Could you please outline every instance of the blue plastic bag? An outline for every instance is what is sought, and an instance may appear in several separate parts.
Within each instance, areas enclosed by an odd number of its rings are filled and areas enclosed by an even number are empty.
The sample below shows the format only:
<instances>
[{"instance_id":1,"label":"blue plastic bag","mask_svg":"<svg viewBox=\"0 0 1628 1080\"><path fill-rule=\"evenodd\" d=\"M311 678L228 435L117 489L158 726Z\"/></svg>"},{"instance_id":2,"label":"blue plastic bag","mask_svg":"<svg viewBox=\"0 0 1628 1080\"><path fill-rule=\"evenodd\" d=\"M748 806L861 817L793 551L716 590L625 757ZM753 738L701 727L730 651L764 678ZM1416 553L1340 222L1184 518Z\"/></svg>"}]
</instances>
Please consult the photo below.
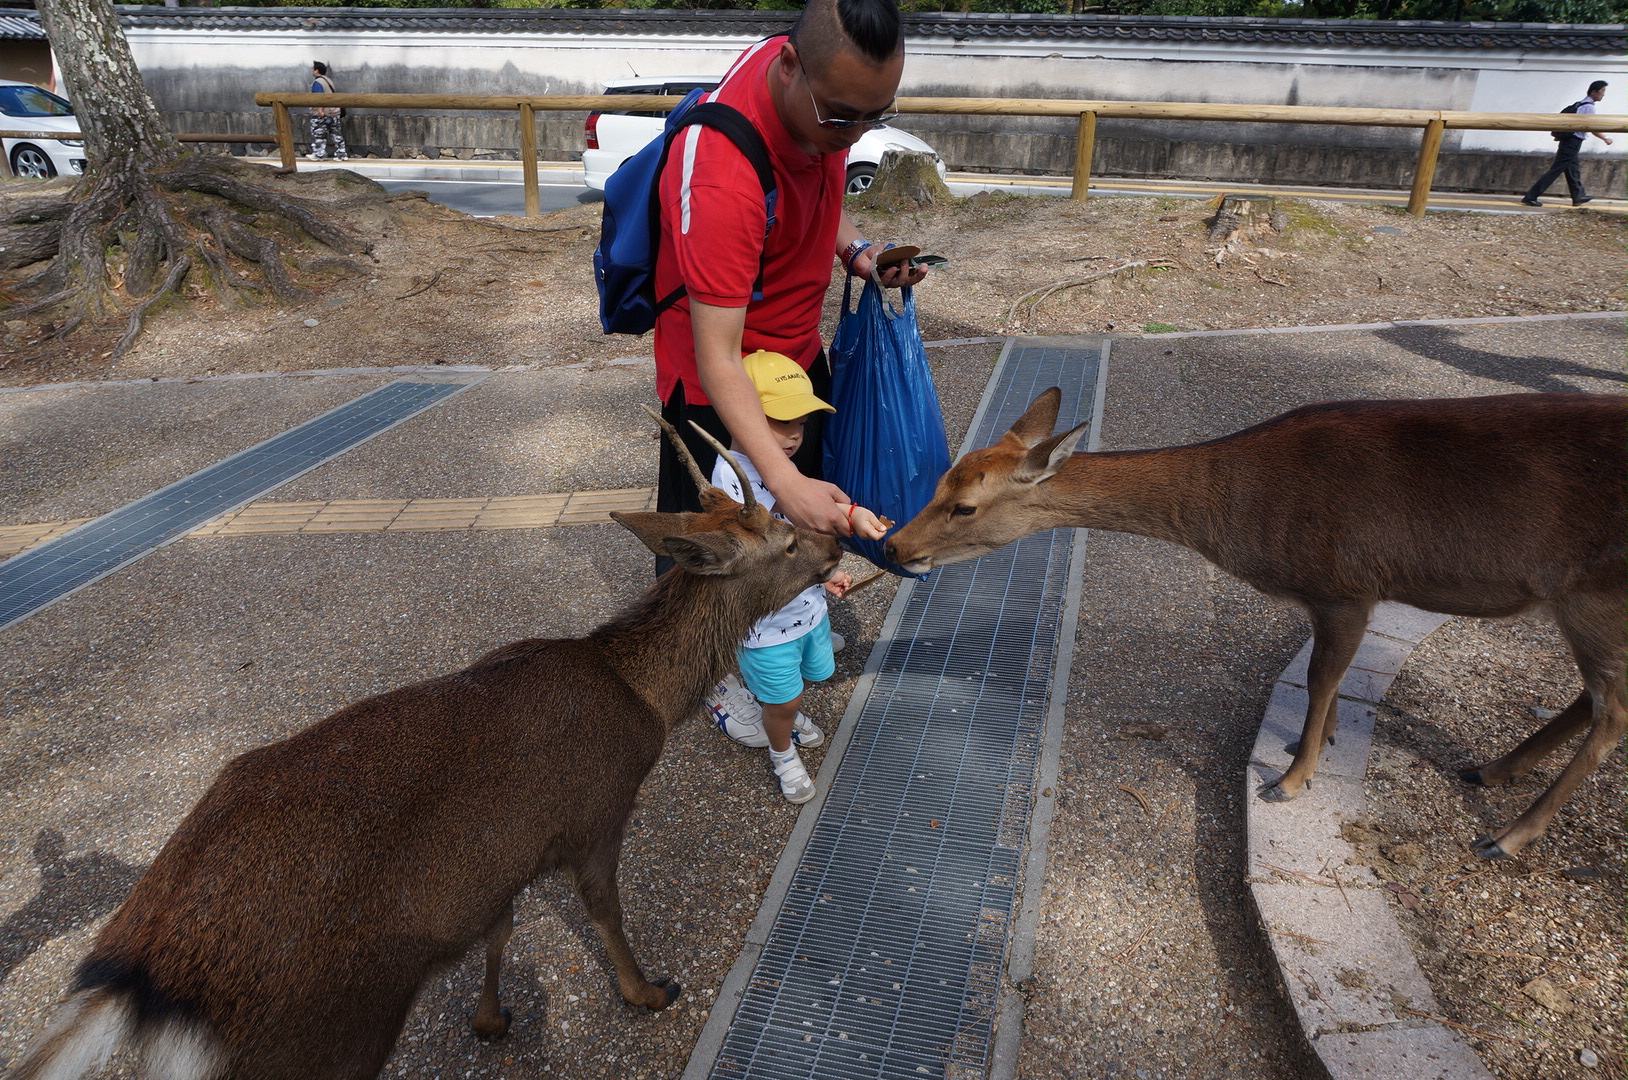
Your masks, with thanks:
<instances>
[{"instance_id":1,"label":"blue plastic bag","mask_svg":"<svg viewBox=\"0 0 1628 1080\"><path fill-rule=\"evenodd\" d=\"M829 353L833 370L831 403L837 411L825 421L823 443L824 479L837 485L855 502L902 525L924 509L951 463L940 407L918 327L912 289L902 289L902 310L895 311L875 281L866 282L856 311L850 309L852 278L844 291L842 314ZM917 577L886 558L882 542L848 537L841 544L880 567L902 577Z\"/></svg>"}]
</instances>

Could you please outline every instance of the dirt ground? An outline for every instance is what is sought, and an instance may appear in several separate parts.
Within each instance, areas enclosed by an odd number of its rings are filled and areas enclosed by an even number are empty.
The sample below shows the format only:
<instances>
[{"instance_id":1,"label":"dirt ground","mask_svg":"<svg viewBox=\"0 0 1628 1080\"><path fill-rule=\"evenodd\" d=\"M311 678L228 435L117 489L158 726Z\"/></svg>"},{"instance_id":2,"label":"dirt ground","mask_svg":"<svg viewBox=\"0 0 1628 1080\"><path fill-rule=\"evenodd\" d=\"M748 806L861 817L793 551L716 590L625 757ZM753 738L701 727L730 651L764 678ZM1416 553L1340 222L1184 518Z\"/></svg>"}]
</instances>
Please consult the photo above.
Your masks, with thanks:
<instances>
[{"instance_id":1,"label":"dirt ground","mask_svg":"<svg viewBox=\"0 0 1628 1080\"><path fill-rule=\"evenodd\" d=\"M924 335L931 340L1016 334L1138 333L1622 310L1628 267L1623 218L1588 211L1509 215L1434 213L1417 220L1396 209L1313 200L1283 205L1282 229L1220 251L1208 236L1212 204L1180 199L1100 198L1080 205L1063 199L985 195L903 213L858 212L868 236L915 244L950 261L916 296ZM1532 706L1559 709L1575 694L1576 674L1551 626L1459 622L1427 640L1396 682L1377 737L1376 817L1358 833L1388 877L1442 1007L1502 1078L1622 1075L1623 772L1620 751L1568 807L1534 854L1506 868L1464 858L1464 843L1519 811L1547 785L1563 761L1500 791L1466 790L1454 772L1516 742L1536 725ZM544 367L649 355L650 341L600 335L590 266L600 210L589 204L537 219L473 219L412 196L390 196L354 173L316 173L271 180L332 205L374 249L356 274L314 264L331 253L307 242L295 252L296 277L317 293L307 305L225 308L203 288L154 317L138 346L116 364L105 359L123 324L83 329L62 341L52 326L0 318L0 386L424 364ZM0 186L0 211L23 190L14 183Z\"/></svg>"},{"instance_id":2,"label":"dirt ground","mask_svg":"<svg viewBox=\"0 0 1628 1080\"><path fill-rule=\"evenodd\" d=\"M1625 802L1623 758L1616 753L1575 793L1544 837L1519 859L1493 865L1467 857L1466 843L1513 819L1555 780L1576 746L1566 746L1532 773L1501 788L1470 787L1456 773L1507 751L1574 699L1581 682L1556 627L1548 621L1490 622L1454 619L1435 633L1409 658L1380 711L1367 786L1373 818L1345 830L1392 891L1399 917L1441 1006L1496 1076L1517 1080L1625 1075L1623 942Z\"/></svg>"},{"instance_id":3,"label":"dirt ground","mask_svg":"<svg viewBox=\"0 0 1628 1080\"><path fill-rule=\"evenodd\" d=\"M949 259L939 278L918 291L919 317L928 340L1012 333L1053 334L1221 329L1621 309L1627 263L1623 218L1589 211L1500 215L1440 212L1416 220L1398 209L1315 200L1282 205L1284 232L1252 237L1239 249L1215 254L1208 238L1211 203L1171 198L1062 199L985 194L918 211L857 214L873 239L912 243ZM0 320L0 385L414 364L555 365L649 354L649 340L599 334L591 266L600 208L589 203L537 219L474 219L410 195L386 198L371 180L332 170L278 178L271 182L333 206L374 247L353 276L330 268L294 273L318 295L304 306L224 307L204 286L190 286L191 300L155 315L138 345L116 364L105 360L123 324L80 330L64 341L31 322ZM330 253L307 241L293 254L307 268ZM0 184L0 210L28 187ZM1025 300L1025 295L1096 275L1093 280Z\"/></svg>"}]
</instances>

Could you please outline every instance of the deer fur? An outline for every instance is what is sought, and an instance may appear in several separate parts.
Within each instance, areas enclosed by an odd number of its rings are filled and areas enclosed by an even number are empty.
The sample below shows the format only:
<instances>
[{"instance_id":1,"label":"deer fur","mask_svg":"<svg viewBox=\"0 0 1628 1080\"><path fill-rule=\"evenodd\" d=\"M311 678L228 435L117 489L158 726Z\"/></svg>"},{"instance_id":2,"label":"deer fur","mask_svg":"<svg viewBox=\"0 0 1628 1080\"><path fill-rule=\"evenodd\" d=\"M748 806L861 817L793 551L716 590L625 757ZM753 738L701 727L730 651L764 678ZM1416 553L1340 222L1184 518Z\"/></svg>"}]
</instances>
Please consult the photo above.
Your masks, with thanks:
<instances>
[{"instance_id":1,"label":"deer fur","mask_svg":"<svg viewBox=\"0 0 1628 1080\"><path fill-rule=\"evenodd\" d=\"M143 1053L143 1075L168 1080L358 1080L378 1074L424 981L484 938L488 965L471 1026L483 1038L502 1037L511 1022L498 997L498 972L518 891L549 868L567 868L613 963L621 994L632 1005L664 1010L681 992L676 982L645 979L624 934L616 876L621 840L637 794L674 724L693 713L755 621L832 574L841 555L834 539L773 519L749 493L744 507L707 482L690 461L704 512L613 514L654 552L678 563L626 611L580 640L524 640L496 649L463 670L360 701L288 738L235 758L186 817L84 958L60 1015L13 1074L16 1080L71 1080L126 1044Z\"/></svg>"},{"instance_id":2,"label":"deer fur","mask_svg":"<svg viewBox=\"0 0 1628 1080\"><path fill-rule=\"evenodd\" d=\"M1554 618L1575 656L1585 689L1564 712L1505 756L1460 775L1469 782L1495 786L1523 773L1584 729L1588 732L1575 756L1548 790L1509 826L1476 842L1476 853L1489 859L1515 856L1545 830L1559 807L1622 739L1625 728L1625 495L1628 404L1618 395L1549 393L1438 400L1354 401L1308 405L1220 439L1189 446L1110 453L1074 452L1086 425L1053 436L1061 393L1055 387L1042 393L998 444L967 454L940 480L933 501L886 544L887 555L914 573L977 557L1029 533L1061 526L1100 528L1158 538L1186 546L1265 593L1292 601L1309 612L1315 636L1308 677L1310 703L1290 769L1261 795L1274 801L1296 797L1312 777L1322 748L1335 734L1338 687L1359 646L1376 602L1396 601L1443 614L1499 619L1543 610Z\"/></svg>"}]
</instances>

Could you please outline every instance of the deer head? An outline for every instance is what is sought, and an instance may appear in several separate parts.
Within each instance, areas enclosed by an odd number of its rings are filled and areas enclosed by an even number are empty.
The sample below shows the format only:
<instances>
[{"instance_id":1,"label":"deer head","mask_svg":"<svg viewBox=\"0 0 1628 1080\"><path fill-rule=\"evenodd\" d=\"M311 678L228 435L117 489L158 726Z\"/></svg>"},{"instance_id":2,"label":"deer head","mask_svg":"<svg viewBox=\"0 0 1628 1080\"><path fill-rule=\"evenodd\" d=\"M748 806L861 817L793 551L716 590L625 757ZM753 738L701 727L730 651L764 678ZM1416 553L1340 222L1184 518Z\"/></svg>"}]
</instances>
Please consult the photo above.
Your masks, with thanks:
<instances>
[{"instance_id":1,"label":"deer head","mask_svg":"<svg viewBox=\"0 0 1628 1080\"><path fill-rule=\"evenodd\" d=\"M940 479L932 501L914 518L895 533L884 547L889 557L914 573L925 573L932 568L975 558L1035 531L1052 526L1047 505L1046 483L1068 461L1088 424L1053 436L1062 392L1055 387L1042 392L1006 434L994 445L968 453Z\"/></svg>"},{"instance_id":2,"label":"deer head","mask_svg":"<svg viewBox=\"0 0 1628 1080\"><path fill-rule=\"evenodd\" d=\"M613 513L612 517L635 534L654 554L670 557L686 572L702 577L725 578L741 576L761 562L766 590L779 599L762 614L787 603L805 588L828 579L840 560L840 549L833 538L805 530L773 517L758 500L735 458L707 431L692 424L738 475L746 502L740 504L707 480L675 429L647 405L646 410L660 424L697 486L704 511L671 513L653 512Z\"/></svg>"}]
</instances>

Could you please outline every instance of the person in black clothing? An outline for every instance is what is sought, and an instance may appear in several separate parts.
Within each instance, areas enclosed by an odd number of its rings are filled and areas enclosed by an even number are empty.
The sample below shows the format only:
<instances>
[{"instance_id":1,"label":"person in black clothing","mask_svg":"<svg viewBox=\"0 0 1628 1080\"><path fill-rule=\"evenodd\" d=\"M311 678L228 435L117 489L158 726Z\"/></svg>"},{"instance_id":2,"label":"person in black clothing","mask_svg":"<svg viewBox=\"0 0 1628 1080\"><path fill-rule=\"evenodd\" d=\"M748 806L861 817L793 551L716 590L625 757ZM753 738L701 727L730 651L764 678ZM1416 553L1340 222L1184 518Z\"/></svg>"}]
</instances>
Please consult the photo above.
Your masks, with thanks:
<instances>
[{"instance_id":1,"label":"person in black clothing","mask_svg":"<svg viewBox=\"0 0 1628 1080\"><path fill-rule=\"evenodd\" d=\"M1526 193L1520 201L1527 206L1540 206L1539 198L1559 176L1564 174L1574 207L1591 201L1593 197L1586 194L1581 176L1578 156L1584 141L1590 133L1610 146L1614 140L1599 132L1587 133L1580 131L1555 134L1557 146L1554 160L1550 167ZM1596 112L1595 104L1602 99L1608 83L1602 79L1591 83L1586 97L1577 103L1575 113L1590 114Z\"/></svg>"}]
</instances>

